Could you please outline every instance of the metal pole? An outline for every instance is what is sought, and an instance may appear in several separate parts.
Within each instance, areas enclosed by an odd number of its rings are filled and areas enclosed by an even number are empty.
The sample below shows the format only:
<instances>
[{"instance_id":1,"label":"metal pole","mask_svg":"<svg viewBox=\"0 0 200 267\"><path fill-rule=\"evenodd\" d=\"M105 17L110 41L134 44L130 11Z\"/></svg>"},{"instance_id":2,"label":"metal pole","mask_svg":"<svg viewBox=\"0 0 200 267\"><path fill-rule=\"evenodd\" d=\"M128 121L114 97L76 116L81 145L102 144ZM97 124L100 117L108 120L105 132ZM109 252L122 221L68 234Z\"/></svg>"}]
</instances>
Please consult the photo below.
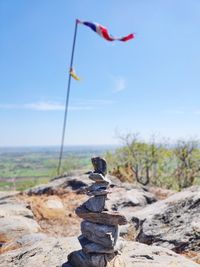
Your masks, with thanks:
<instances>
[{"instance_id":1,"label":"metal pole","mask_svg":"<svg viewBox=\"0 0 200 267\"><path fill-rule=\"evenodd\" d=\"M71 76L70 72L73 66L73 62L74 56L75 47L77 32L78 21L76 20L75 24L75 28L73 42L72 50L71 55L70 69L69 72L68 83L66 99L65 106L65 111L64 115L63 128L62 132L61 145L60 149L59 160L57 169L57 173L58 175L60 174L60 170L62 161L63 152L65 136L66 127L68 112L69 100L70 90L71 80Z\"/></svg>"}]
</instances>

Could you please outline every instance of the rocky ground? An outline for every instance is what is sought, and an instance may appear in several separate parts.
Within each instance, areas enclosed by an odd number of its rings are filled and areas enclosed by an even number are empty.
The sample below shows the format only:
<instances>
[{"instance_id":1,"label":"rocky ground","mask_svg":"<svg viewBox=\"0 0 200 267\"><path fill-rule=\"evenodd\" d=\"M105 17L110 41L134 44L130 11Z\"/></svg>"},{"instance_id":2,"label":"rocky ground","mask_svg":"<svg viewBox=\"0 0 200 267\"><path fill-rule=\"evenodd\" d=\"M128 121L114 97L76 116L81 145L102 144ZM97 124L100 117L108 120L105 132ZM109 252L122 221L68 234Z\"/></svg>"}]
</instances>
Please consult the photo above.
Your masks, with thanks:
<instances>
[{"instance_id":1,"label":"rocky ground","mask_svg":"<svg viewBox=\"0 0 200 267\"><path fill-rule=\"evenodd\" d=\"M77 237L80 233L80 224L81 220L75 215L74 211L77 206L84 202L88 198L83 194L85 186L91 182L85 175L75 173L69 176L62 177L55 179L47 185L42 186L29 190L23 194L16 192L9 193L0 191L0 266L4 267L24 266L65 267L70 266L67 262L67 257L72 251L81 249ZM107 208L114 211L119 211L126 216L129 222L128 225L121 226L120 240L119 244L121 253L127 266L140 267L151 267L167 266L188 267L199 266L200 260L200 187L193 187L179 193L177 193L157 188L144 188L128 184L122 184L113 178L112 194L109 198ZM110 266L123 266L116 262Z\"/></svg>"}]
</instances>

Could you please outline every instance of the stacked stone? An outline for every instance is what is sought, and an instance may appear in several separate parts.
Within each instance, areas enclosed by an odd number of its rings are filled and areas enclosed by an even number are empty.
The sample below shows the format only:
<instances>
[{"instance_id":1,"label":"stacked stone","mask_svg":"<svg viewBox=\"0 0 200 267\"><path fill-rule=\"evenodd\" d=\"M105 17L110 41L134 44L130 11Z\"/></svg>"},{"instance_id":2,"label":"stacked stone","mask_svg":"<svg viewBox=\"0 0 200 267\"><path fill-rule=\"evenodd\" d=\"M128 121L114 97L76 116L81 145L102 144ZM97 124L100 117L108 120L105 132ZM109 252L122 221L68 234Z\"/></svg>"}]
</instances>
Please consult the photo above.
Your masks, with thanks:
<instances>
[{"instance_id":1,"label":"stacked stone","mask_svg":"<svg viewBox=\"0 0 200 267\"><path fill-rule=\"evenodd\" d=\"M116 248L116 244L118 236L118 225L123 225L127 223L126 218L118 213L106 211L105 204L109 191L110 181L106 176L107 172L107 165L105 160L99 157L91 158L91 160L95 171L90 173L89 177L94 183L87 188L87 194L92 197L76 209L76 213L80 218L84 219L81 224L81 234L78 238L83 250L81 250L72 252L68 258L70 263L75 267L95 267L118 266L125 266Z\"/></svg>"}]
</instances>

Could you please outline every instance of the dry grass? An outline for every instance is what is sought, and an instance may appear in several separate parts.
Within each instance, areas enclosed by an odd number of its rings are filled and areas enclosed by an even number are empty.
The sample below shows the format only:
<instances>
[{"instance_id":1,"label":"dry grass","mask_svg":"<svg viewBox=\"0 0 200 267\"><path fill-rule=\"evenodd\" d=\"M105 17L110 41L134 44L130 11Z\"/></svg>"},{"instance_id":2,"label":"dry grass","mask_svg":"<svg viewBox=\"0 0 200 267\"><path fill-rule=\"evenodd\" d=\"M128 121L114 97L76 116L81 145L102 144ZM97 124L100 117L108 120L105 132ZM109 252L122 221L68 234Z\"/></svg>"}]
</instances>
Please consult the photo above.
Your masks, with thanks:
<instances>
[{"instance_id":1,"label":"dry grass","mask_svg":"<svg viewBox=\"0 0 200 267\"><path fill-rule=\"evenodd\" d=\"M20 196L20 199L27 203L30 207L35 217L35 219L39 224L43 232L47 233L54 236L60 235L63 236L74 236L80 234L80 223L81 219L75 214L75 208L81 204L86 200L86 196L81 194L77 194L76 192L69 192L59 195L54 195L30 196L24 195ZM50 208L47 203L52 200L62 204L64 208Z\"/></svg>"}]
</instances>

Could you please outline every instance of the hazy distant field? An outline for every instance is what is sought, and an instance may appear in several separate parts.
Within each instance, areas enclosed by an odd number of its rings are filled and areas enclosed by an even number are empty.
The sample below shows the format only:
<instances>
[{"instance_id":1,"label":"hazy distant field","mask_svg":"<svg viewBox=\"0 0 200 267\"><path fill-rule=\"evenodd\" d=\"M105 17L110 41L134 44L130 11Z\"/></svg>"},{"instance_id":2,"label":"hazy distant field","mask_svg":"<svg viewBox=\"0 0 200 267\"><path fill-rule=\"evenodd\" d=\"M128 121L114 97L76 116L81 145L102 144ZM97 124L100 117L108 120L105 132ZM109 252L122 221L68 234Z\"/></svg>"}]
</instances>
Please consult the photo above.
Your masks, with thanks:
<instances>
[{"instance_id":1,"label":"hazy distant field","mask_svg":"<svg viewBox=\"0 0 200 267\"><path fill-rule=\"evenodd\" d=\"M18 147L20 148L0 148L0 190L22 190L38 184L46 182L57 174L56 171L58 162L59 152L59 147L32 147L24 148ZM103 155L107 151L115 148L111 146L78 146L76 147L72 146L65 148L64 153L63 159L62 170L66 172L75 169L80 169L87 170L91 168L90 158L95 155Z\"/></svg>"}]
</instances>

